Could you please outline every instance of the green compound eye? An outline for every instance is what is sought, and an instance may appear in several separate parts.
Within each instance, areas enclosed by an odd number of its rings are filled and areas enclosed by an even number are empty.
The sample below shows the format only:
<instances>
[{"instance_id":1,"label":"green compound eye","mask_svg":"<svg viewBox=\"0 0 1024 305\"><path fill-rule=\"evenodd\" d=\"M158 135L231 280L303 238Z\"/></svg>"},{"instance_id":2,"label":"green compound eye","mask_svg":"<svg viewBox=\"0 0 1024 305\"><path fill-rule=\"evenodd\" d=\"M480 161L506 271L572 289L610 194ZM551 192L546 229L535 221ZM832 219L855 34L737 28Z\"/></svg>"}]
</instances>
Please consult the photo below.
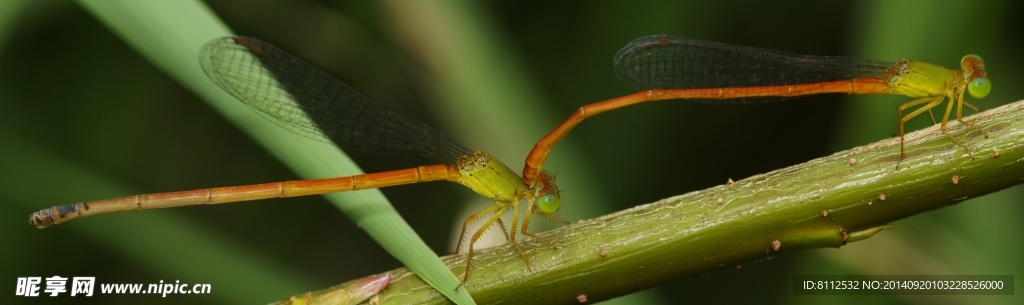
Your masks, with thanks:
<instances>
[{"instance_id":1,"label":"green compound eye","mask_svg":"<svg viewBox=\"0 0 1024 305\"><path fill-rule=\"evenodd\" d=\"M986 78L981 77L981 78L972 79L968 85L968 91L973 98L980 99L986 97L990 93L991 89L991 82Z\"/></svg>"},{"instance_id":2,"label":"green compound eye","mask_svg":"<svg viewBox=\"0 0 1024 305\"><path fill-rule=\"evenodd\" d=\"M550 214L556 212L560 207L560 198L557 194L551 193L553 194L547 194L542 196L538 199L536 204L538 209L545 214Z\"/></svg>"}]
</instances>

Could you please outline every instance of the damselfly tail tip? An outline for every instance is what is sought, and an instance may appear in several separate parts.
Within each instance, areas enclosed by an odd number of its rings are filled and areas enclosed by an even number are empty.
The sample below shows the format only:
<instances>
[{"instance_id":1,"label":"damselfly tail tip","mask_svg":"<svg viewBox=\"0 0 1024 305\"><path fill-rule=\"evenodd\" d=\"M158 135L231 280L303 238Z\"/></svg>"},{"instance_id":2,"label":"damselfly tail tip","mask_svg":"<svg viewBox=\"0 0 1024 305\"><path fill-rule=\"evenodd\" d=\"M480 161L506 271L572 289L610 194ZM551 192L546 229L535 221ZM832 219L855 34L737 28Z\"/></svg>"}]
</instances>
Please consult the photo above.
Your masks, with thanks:
<instances>
[{"instance_id":1,"label":"damselfly tail tip","mask_svg":"<svg viewBox=\"0 0 1024 305\"><path fill-rule=\"evenodd\" d=\"M77 203L54 206L46 209L40 210L30 215L29 223L39 229L42 229L62 223L79 216L81 211L89 209L89 205L83 202L79 202Z\"/></svg>"},{"instance_id":2,"label":"damselfly tail tip","mask_svg":"<svg viewBox=\"0 0 1024 305\"><path fill-rule=\"evenodd\" d=\"M51 209L44 209L30 214L29 223L36 227L38 229L44 229L49 227L53 225L54 223L51 211Z\"/></svg>"}]
</instances>

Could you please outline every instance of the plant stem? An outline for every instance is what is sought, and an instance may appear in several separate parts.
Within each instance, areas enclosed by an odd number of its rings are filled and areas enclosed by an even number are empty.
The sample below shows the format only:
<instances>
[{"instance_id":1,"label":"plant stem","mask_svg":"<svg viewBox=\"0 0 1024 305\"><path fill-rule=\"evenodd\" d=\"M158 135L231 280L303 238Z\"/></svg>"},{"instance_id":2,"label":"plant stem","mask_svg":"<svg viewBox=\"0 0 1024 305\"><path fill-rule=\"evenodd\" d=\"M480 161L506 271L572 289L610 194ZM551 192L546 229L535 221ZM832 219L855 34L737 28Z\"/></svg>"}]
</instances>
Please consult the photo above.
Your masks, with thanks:
<instances>
[{"instance_id":1,"label":"plant stem","mask_svg":"<svg viewBox=\"0 0 1024 305\"><path fill-rule=\"evenodd\" d=\"M943 135L937 125L907 135L907 158L900 161L899 138L887 139L786 168L703 190L665 199L539 234L557 246L535 239L519 240L532 265L529 269L510 244L475 252L473 272L465 286L479 303L536 304L576 304L578 296L585 295L589 303L604 300L644 289L676 278L692 276L770 258L779 253L800 249L835 247L870 237L886 228L890 222L1024 183L1024 100L965 118L988 135L953 121L947 127L951 134L972 150L974 158ZM446 299L405 268L390 271L393 281L378 297L384 304L447 303ZM453 255L442 258L452 271L461 274L465 263L465 255ZM357 279L316 293L327 293L361 281Z\"/></svg>"}]
</instances>

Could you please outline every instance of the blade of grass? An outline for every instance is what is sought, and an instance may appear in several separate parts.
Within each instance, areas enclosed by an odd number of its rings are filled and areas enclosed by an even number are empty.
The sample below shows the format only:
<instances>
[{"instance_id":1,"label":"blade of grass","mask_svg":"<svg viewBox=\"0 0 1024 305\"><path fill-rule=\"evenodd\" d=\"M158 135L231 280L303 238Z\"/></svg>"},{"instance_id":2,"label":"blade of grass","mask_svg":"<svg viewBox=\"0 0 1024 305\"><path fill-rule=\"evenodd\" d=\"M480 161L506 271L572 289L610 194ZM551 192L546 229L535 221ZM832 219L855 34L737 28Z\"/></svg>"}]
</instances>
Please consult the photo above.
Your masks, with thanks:
<instances>
[{"instance_id":1,"label":"blade of grass","mask_svg":"<svg viewBox=\"0 0 1024 305\"><path fill-rule=\"evenodd\" d=\"M356 165L337 148L295 135L265 120L213 85L200 70L197 58L199 48L208 40L231 33L204 5L195 1L133 1L81 0L81 4L126 41L174 78L203 97L227 118L237 124L303 177L323 177L361 174ZM463 290L455 290L458 280L398 214L377 189L326 195L330 201L394 256L412 269L443 294L459 304L473 304L472 298Z\"/></svg>"}]
</instances>

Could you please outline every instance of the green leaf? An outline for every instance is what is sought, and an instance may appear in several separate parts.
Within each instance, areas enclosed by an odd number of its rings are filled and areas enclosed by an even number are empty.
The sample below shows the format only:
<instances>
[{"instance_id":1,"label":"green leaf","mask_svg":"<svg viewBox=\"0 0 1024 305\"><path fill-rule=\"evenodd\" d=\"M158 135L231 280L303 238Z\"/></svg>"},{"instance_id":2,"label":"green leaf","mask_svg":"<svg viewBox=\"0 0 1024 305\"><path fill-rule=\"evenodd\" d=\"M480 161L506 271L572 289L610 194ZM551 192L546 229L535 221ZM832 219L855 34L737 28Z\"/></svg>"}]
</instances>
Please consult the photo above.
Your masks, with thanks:
<instances>
[{"instance_id":1,"label":"green leaf","mask_svg":"<svg viewBox=\"0 0 1024 305\"><path fill-rule=\"evenodd\" d=\"M201 3L193 1L134 1L82 0L81 4L142 54L174 78L203 97L215 108L249 134L301 175L307 177L320 177L352 175L361 173L356 165L337 148L293 134L263 119L209 81L199 68L197 54L202 45L213 38L230 35L230 31ZM393 208L378 190L369 190L326 195L329 200L394 256L412 269L427 282L438 287L438 291L459 304L474 304L464 289L455 290L459 282Z\"/></svg>"}]
</instances>

